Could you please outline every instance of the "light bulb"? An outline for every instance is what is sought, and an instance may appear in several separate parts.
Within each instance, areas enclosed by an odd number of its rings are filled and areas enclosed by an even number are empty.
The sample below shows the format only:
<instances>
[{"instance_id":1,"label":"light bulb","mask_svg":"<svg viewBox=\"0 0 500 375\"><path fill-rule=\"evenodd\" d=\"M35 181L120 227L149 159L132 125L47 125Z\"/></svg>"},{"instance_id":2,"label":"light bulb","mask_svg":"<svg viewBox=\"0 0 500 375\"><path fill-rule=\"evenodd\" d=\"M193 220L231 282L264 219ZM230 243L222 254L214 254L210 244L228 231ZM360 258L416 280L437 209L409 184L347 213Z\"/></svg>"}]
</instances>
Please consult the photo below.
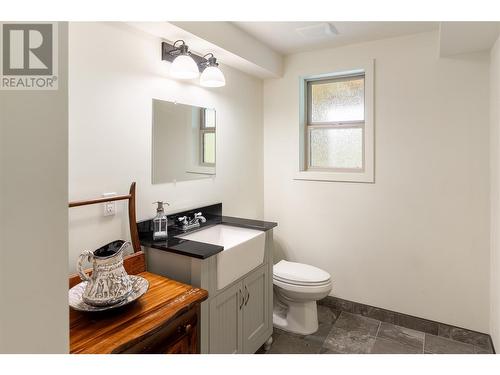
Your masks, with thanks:
<instances>
[{"instance_id":1,"label":"light bulb","mask_svg":"<svg viewBox=\"0 0 500 375\"><path fill-rule=\"evenodd\" d=\"M170 70L170 75L175 78L180 79L187 80L197 78L199 75L199 70L197 65L193 58L188 55L178 55L174 60L171 65Z\"/></svg>"},{"instance_id":2,"label":"light bulb","mask_svg":"<svg viewBox=\"0 0 500 375\"><path fill-rule=\"evenodd\" d=\"M200 80L200 84L205 87L220 87L225 86L225 78L221 70L216 66L209 66L204 69L201 75Z\"/></svg>"}]
</instances>

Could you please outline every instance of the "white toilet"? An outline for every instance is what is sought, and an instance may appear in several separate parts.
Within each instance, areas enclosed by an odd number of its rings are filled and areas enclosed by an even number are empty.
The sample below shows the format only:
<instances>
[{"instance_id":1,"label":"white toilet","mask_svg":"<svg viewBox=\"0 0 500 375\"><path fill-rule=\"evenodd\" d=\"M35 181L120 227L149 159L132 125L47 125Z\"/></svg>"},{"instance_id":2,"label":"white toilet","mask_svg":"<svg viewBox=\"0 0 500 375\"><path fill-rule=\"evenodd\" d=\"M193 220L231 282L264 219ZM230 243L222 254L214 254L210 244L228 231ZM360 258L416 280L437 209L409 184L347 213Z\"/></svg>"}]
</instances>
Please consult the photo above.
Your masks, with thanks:
<instances>
[{"instance_id":1,"label":"white toilet","mask_svg":"<svg viewBox=\"0 0 500 375\"><path fill-rule=\"evenodd\" d=\"M318 321L316 301L326 297L332 289L332 283L330 273L310 265L280 260L273 268L274 299L273 316L273 323L275 327L287 331L299 334L306 335L316 332L318 328Z\"/></svg>"}]
</instances>

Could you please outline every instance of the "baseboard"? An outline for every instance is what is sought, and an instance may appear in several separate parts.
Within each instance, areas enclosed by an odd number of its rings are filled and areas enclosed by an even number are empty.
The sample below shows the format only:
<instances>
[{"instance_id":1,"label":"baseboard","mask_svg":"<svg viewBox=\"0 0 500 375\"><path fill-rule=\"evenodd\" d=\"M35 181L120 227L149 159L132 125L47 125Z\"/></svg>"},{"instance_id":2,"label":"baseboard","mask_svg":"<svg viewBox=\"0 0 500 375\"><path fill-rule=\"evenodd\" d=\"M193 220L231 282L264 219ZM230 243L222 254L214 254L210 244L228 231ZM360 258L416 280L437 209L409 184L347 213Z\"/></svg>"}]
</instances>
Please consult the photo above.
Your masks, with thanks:
<instances>
[{"instance_id":1,"label":"baseboard","mask_svg":"<svg viewBox=\"0 0 500 375\"><path fill-rule=\"evenodd\" d=\"M339 310L361 315L389 323L435 335L478 346L486 350L490 350L496 354L491 335L447 324L413 316L381 308L338 298L332 296L328 296L317 303Z\"/></svg>"}]
</instances>

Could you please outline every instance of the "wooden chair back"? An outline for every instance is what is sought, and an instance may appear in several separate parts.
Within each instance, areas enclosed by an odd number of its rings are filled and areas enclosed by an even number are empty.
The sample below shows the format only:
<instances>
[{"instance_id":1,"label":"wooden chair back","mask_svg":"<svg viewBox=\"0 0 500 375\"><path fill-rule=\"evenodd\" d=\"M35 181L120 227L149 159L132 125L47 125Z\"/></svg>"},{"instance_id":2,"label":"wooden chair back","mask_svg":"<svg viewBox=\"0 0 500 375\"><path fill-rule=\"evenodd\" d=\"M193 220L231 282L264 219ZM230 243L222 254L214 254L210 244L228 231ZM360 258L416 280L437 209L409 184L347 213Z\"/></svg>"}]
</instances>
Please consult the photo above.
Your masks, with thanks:
<instances>
[{"instance_id":1,"label":"wooden chair back","mask_svg":"<svg viewBox=\"0 0 500 375\"><path fill-rule=\"evenodd\" d=\"M146 271L145 253L141 249L136 220L136 205L135 201L136 193L136 183L132 182L129 190L129 194L111 197L99 198L87 200L69 202L69 208L97 204L113 201L128 200L128 212L130 233L132 246L134 250L133 254L124 257L124 267L128 274L137 274ZM69 289L81 282L80 278L78 274L69 275ZM91 269L84 271L90 275Z\"/></svg>"}]
</instances>

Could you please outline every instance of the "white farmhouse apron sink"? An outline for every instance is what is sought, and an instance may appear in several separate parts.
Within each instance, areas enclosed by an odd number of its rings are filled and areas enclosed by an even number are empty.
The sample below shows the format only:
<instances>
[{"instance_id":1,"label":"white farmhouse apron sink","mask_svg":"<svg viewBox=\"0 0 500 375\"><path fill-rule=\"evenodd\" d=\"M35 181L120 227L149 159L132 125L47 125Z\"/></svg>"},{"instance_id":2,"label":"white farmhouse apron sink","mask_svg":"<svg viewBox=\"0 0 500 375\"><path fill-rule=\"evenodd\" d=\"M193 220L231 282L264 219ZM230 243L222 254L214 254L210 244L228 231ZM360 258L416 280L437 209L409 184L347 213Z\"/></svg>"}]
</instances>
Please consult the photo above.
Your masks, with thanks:
<instances>
[{"instance_id":1,"label":"white farmhouse apron sink","mask_svg":"<svg viewBox=\"0 0 500 375\"><path fill-rule=\"evenodd\" d=\"M191 233L177 236L184 239L216 245L223 246L224 250L216 255L217 261L217 289L221 289L262 264L264 259L265 245L265 232L257 230L220 224Z\"/></svg>"}]
</instances>

